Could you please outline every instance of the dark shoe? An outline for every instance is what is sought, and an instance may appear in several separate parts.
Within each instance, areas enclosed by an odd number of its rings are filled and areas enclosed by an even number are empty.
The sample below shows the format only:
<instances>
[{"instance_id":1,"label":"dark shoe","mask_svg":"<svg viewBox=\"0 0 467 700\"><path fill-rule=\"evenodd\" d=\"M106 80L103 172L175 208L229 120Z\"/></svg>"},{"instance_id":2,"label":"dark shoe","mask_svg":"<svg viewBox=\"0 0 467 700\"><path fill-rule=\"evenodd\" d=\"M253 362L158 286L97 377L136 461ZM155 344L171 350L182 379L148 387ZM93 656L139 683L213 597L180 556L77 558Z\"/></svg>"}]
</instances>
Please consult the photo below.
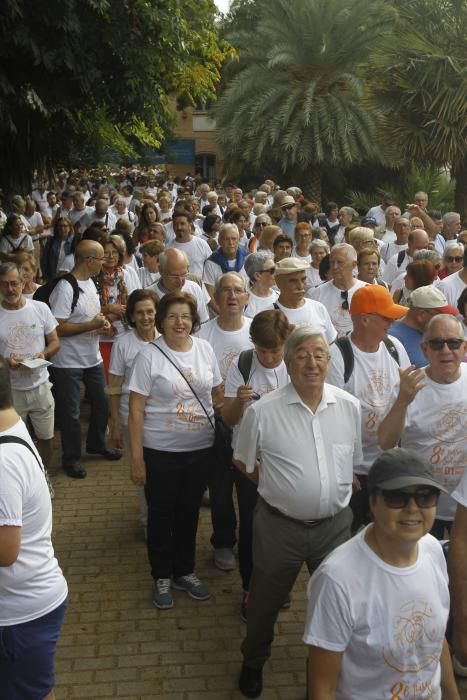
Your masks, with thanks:
<instances>
[{"instance_id":1,"label":"dark shoe","mask_svg":"<svg viewBox=\"0 0 467 700\"><path fill-rule=\"evenodd\" d=\"M247 613L248 605L249 593L248 591L244 591L243 590L240 616L242 621L246 623L247 621Z\"/></svg>"},{"instance_id":2,"label":"dark shoe","mask_svg":"<svg viewBox=\"0 0 467 700\"><path fill-rule=\"evenodd\" d=\"M160 578L155 581L155 585L153 593L152 601L155 607L162 609L169 609L173 607L173 600L170 588L171 586L171 578Z\"/></svg>"},{"instance_id":3,"label":"dark shoe","mask_svg":"<svg viewBox=\"0 0 467 700\"><path fill-rule=\"evenodd\" d=\"M87 472L82 466L78 464L79 465L64 466L63 468L67 476L71 478L79 479L83 479L87 476Z\"/></svg>"},{"instance_id":4,"label":"dark shoe","mask_svg":"<svg viewBox=\"0 0 467 700\"><path fill-rule=\"evenodd\" d=\"M122 450L114 448L105 448L102 450L92 450L88 449L86 453L93 455L99 455L103 457L108 460L112 461L121 459L122 455Z\"/></svg>"},{"instance_id":5,"label":"dark shoe","mask_svg":"<svg viewBox=\"0 0 467 700\"><path fill-rule=\"evenodd\" d=\"M200 581L194 573L175 578L172 583L172 587L177 590L185 591L189 596L195 600L204 601L210 599L210 594L207 585Z\"/></svg>"},{"instance_id":6,"label":"dark shoe","mask_svg":"<svg viewBox=\"0 0 467 700\"><path fill-rule=\"evenodd\" d=\"M288 594L286 598L281 607L281 609L286 609L290 608L292 600L291 594Z\"/></svg>"},{"instance_id":7,"label":"dark shoe","mask_svg":"<svg viewBox=\"0 0 467 700\"><path fill-rule=\"evenodd\" d=\"M250 668L243 664L239 680L239 690L246 698L258 698L262 692L262 669L256 669Z\"/></svg>"}]
</instances>

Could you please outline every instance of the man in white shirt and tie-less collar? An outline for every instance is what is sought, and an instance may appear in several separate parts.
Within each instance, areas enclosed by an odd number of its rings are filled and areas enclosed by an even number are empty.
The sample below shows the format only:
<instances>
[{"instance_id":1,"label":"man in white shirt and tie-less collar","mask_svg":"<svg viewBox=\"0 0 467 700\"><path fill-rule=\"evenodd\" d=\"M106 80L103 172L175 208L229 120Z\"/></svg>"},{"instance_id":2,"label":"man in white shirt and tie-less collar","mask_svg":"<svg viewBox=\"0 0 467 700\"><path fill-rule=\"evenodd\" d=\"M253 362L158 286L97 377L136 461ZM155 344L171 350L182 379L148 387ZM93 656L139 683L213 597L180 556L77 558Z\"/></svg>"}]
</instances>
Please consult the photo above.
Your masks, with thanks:
<instances>
[{"instance_id":1,"label":"man in white shirt and tie-less collar","mask_svg":"<svg viewBox=\"0 0 467 700\"><path fill-rule=\"evenodd\" d=\"M348 506L352 491L353 467L362 461L361 438L361 411L359 401L346 392L324 383L330 357L328 343L319 329L301 327L292 332L285 344L285 360L291 381L289 385L275 391L247 409L241 424L234 454L234 464L242 471L258 481L259 498L254 520L253 551L254 568L250 588L246 637L242 645L243 665L238 688L247 697L258 697L262 689L262 667L270 656L275 624L279 610L290 591L305 561L311 574L327 554L350 537L351 512Z\"/></svg>"}]
</instances>

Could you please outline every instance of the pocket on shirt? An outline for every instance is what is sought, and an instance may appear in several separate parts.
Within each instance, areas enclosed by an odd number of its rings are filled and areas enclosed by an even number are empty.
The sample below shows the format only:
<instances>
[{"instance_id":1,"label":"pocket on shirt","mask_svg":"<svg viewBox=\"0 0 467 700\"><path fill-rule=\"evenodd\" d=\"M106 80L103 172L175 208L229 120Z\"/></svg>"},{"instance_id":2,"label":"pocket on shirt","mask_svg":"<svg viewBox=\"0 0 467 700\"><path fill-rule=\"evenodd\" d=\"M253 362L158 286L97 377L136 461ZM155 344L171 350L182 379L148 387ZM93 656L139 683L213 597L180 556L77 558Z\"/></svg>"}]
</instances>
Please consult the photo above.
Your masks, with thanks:
<instances>
[{"instance_id":1,"label":"pocket on shirt","mask_svg":"<svg viewBox=\"0 0 467 700\"><path fill-rule=\"evenodd\" d=\"M335 473L338 485L343 486L348 486L352 483L353 473L353 452L354 448L353 443L338 443L332 445Z\"/></svg>"}]
</instances>

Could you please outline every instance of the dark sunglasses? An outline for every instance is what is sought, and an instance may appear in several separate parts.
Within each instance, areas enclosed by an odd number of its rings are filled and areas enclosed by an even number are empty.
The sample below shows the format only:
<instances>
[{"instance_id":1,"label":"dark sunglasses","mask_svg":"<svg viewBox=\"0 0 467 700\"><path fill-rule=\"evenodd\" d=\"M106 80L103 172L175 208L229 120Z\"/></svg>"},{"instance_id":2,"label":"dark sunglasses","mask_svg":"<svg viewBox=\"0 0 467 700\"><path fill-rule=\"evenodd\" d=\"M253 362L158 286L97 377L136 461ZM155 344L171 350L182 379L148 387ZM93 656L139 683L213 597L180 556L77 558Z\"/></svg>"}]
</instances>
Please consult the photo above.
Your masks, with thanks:
<instances>
[{"instance_id":1,"label":"dark sunglasses","mask_svg":"<svg viewBox=\"0 0 467 700\"><path fill-rule=\"evenodd\" d=\"M281 208L284 210L291 210L294 206L295 208L296 204L287 205Z\"/></svg>"},{"instance_id":2,"label":"dark sunglasses","mask_svg":"<svg viewBox=\"0 0 467 700\"><path fill-rule=\"evenodd\" d=\"M276 266L272 266L272 267L265 270L261 270L260 273L261 274L267 273L274 274L276 270Z\"/></svg>"},{"instance_id":3,"label":"dark sunglasses","mask_svg":"<svg viewBox=\"0 0 467 700\"><path fill-rule=\"evenodd\" d=\"M446 261L450 263L454 263L453 262L459 263L463 261L463 256L446 256Z\"/></svg>"},{"instance_id":4,"label":"dark sunglasses","mask_svg":"<svg viewBox=\"0 0 467 700\"><path fill-rule=\"evenodd\" d=\"M344 290L346 291L341 291L342 307L343 310L349 310L348 294L348 290Z\"/></svg>"},{"instance_id":5,"label":"dark sunglasses","mask_svg":"<svg viewBox=\"0 0 467 700\"><path fill-rule=\"evenodd\" d=\"M398 509L406 508L412 498L419 508L431 508L437 505L440 493L436 488L424 488L422 489L418 489L414 492L410 492L402 490L380 490L385 504L388 508Z\"/></svg>"},{"instance_id":6,"label":"dark sunglasses","mask_svg":"<svg viewBox=\"0 0 467 700\"><path fill-rule=\"evenodd\" d=\"M442 350L445 344L448 346L449 350L458 350L464 342L464 338L434 338L427 340L427 342L430 348L436 351Z\"/></svg>"}]
</instances>

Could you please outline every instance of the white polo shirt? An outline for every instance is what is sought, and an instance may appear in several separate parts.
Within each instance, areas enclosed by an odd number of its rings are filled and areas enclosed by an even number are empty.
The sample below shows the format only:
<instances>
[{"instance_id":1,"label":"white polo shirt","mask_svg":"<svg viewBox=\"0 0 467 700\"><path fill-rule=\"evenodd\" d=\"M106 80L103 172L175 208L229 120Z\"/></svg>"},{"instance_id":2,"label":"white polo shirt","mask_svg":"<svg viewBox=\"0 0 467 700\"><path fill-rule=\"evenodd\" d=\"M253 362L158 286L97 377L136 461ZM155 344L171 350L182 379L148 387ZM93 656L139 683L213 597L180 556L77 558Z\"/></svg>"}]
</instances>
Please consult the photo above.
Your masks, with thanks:
<instances>
[{"instance_id":1,"label":"white polo shirt","mask_svg":"<svg viewBox=\"0 0 467 700\"><path fill-rule=\"evenodd\" d=\"M304 403L291 383L265 396L246 410L239 431L233 458L246 464L247 472L252 473L255 467L255 459L260 459L258 492L266 502L288 516L301 520L319 519L333 516L348 505L352 491L353 466L362 463L361 430L361 410L359 401L348 393L336 387L324 384L322 400L314 414Z\"/></svg>"}]
</instances>

